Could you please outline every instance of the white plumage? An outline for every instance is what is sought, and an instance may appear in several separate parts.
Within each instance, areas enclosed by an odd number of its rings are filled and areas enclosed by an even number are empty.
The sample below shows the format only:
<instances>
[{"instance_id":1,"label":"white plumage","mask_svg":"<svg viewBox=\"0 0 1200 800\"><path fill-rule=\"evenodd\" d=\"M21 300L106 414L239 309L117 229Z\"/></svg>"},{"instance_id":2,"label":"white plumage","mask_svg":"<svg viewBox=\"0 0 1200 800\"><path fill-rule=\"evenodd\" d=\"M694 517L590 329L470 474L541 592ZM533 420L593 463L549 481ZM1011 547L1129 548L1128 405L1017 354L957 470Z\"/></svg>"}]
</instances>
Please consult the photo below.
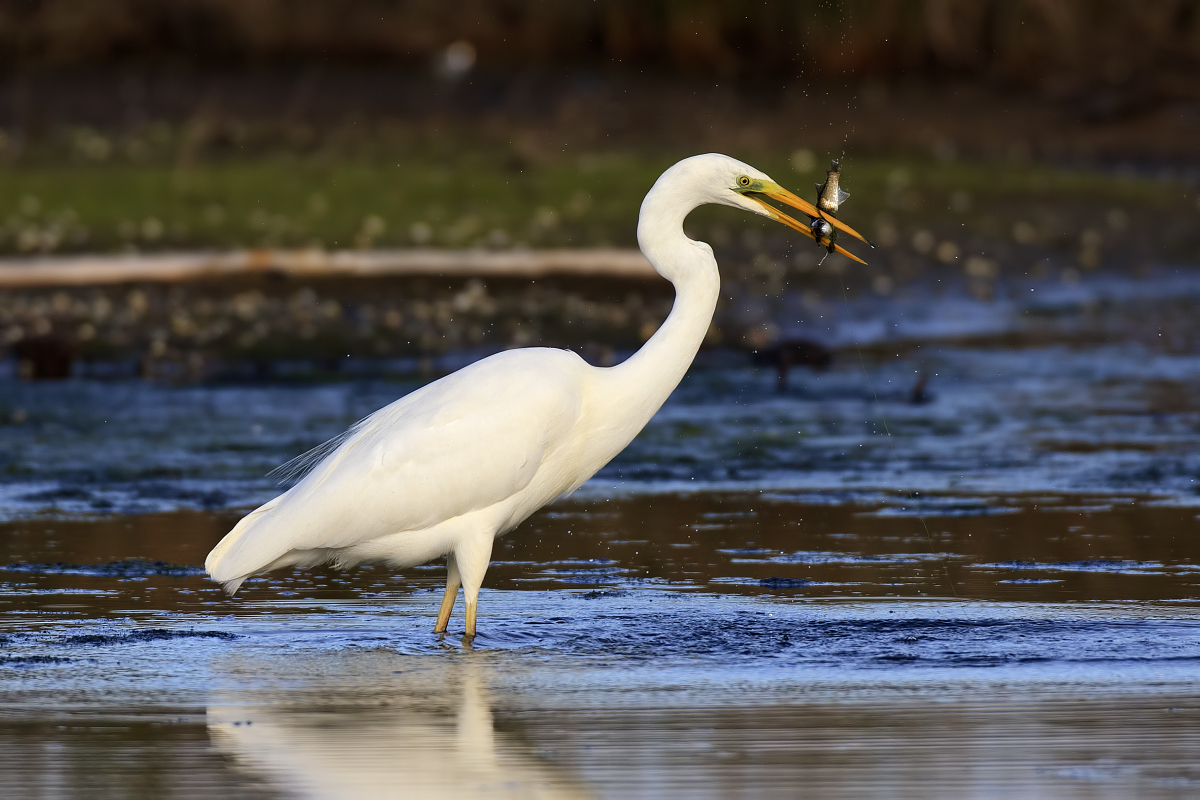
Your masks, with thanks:
<instances>
[{"instance_id":1,"label":"white plumage","mask_svg":"<svg viewBox=\"0 0 1200 800\"><path fill-rule=\"evenodd\" d=\"M769 195L815 216L817 210L779 187L761 172L726 156L710 154L680 161L661 176L642 203L637 236L642 250L657 271L674 284L678 295L669 318L641 349L622 364L608 368L592 367L570 351L542 348L510 350L488 357L399 399L357 424L289 490L245 516L210 553L205 564L208 574L232 593L251 575L286 566L310 567L327 562L343 568L372 561L405 568L447 556L448 585L435 631L444 631L461 581L466 599L466 635L474 636L476 603L495 537L508 532L542 506L575 490L624 448L657 411L685 374L711 322L721 284L710 246L686 238L681 227L686 214L703 203L721 203L769 216L806 233L808 227L775 211L756 196Z\"/></svg>"}]
</instances>

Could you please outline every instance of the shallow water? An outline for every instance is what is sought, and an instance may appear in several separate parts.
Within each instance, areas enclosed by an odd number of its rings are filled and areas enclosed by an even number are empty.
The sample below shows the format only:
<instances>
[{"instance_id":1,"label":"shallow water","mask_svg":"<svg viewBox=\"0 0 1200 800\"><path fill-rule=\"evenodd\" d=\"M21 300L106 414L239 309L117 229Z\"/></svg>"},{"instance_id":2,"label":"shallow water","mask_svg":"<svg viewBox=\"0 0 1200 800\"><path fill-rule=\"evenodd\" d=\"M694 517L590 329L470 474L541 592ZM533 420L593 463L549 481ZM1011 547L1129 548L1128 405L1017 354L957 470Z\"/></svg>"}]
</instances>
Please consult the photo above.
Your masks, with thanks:
<instances>
[{"instance_id":1,"label":"shallow water","mask_svg":"<svg viewBox=\"0 0 1200 800\"><path fill-rule=\"evenodd\" d=\"M0 527L6 569L0 611L4 707L0 715L0 790L9 796L73 794L94 785L124 796L224 794L254 796L723 796L768 794L946 796L1028 793L1058 796L1188 796L1200 786L1200 536L1193 511L1129 500L1087 507L1070 497L1009 504L1008 513L926 518L880 514L879 503L813 503L806 494L698 493L565 502L539 515L500 544L481 599L482 633L470 647L457 638L430 634L444 570L283 573L251 580L236 600L228 600L193 567L236 517L222 512L181 512L89 520L23 521Z\"/></svg>"},{"instance_id":2,"label":"shallow water","mask_svg":"<svg viewBox=\"0 0 1200 800\"><path fill-rule=\"evenodd\" d=\"M702 353L699 364L638 439L582 490L592 498L634 493L810 489L850 502L863 495L895 507L887 513L975 513L918 493L1150 495L1178 506L1200 503L1200 279L1170 275L1153 281L1100 280L1081 286L1011 284L1009 300L986 303L928 293L780 311L796 319L785 332L843 345L833 369L824 373L794 372L788 392L775 392L772 371L747 367L745 354ZM415 381L359 381L318 385L217 385L176 387L137 381L22 382L0 379L0 519L243 507L263 502L278 491L265 473L420 385ZM919 375L928 377L926 403L910 402ZM461 367L465 354L451 354L441 361L446 369Z\"/></svg>"},{"instance_id":3,"label":"shallow water","mask_svg":"<svg viewBox=\"0 0 1200 800\"><path fill-rule=\"evenodd\" d=\"M379 381L302 386L165 386L134 382L2 383L0 432L0 793L4 796L544 796L914 796L1188 797L1200 790L1200 450L1200 369L1191 322L1166 325L1137 313L1146 292L1106 308L1107 335L1095 335L1094 295L1065 293L1031 323L1028 302L970 317L971 333L1040 332L1034 341L896 341L892 350L862 329L863 358L852 348L827 374L794 373L789 392L774 392L774 376L716 356L693 372L639 440L574 497L546 509L497 544L481 601L481 634L473 644L431 633L445 569L282 572L250 580L235 600L226 599L196 566L246 507L273 495L266 471L417 385ZM930 402L909 403L912 380L929 373ZM921 310L944 329L961 302ZM856 331L856 316L843 314L831 336ZM1188 295L1164 284L1148 296Z\"/></svg>"}]
</instances>

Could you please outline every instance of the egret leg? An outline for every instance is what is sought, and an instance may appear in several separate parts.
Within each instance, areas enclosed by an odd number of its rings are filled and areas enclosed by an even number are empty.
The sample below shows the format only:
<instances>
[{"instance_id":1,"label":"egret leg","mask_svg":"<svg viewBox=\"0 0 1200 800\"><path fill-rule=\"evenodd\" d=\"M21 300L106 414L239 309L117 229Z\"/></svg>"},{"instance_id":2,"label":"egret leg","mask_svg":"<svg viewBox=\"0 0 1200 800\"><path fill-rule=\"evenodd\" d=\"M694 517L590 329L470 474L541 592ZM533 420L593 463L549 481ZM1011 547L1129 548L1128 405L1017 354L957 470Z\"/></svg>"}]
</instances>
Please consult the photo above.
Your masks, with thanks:
<instances>
[{"instance_id":1,"label":"egret leg","mask_svg":"<svg viewBox=\"0 0 1200 800\"><path fill-rule=\"evenodd\" d=\"M454 555L463 585L465 604L465 638L469 640L474 638L476 634L477 604L478 593L488 566L494 537L489 533L473 537L460 543L456 549Z\"/></svg>"},{"instance_id":2,"label":"egret leg","mask_svg":"<svg viewBox=\"0 0 1200 800\"><path fill-rule=\"evenodd\" d=\"M472 639L476 636L477 602L469 602L466 604L465 617L465 638Z\"/></svg>"},{"instance_id":3,"label":"egret leg","mask_svg":"<svg viewBox=\"0 0 1200 800\"><path fill-rule=\"evenodd\" d=\"M452 610L461 584L461 580L454 553L450 553L447 557L447 579L445 591L434 632L439 633L445 633Z\"/></svg>"}]
</instances>

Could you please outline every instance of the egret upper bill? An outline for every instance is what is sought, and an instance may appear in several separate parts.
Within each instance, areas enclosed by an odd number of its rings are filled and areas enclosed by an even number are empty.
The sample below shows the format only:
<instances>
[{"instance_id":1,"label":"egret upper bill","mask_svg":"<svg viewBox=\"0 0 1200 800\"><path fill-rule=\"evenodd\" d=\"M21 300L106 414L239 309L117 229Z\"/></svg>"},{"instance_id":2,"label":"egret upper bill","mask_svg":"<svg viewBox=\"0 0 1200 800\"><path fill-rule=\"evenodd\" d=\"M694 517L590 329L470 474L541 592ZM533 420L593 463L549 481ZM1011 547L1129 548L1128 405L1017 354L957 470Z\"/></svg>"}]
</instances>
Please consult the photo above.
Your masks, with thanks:
<instances>
[{"instance_id":1,"label":"egret upper bill","mask_svg":"<svg viewBox=\"0 0 1200 800\"><path fill-rule=\"evenodd\" d=\"M311 567L327 563L343 569L371 561L402 569L446 557L448 582L434 632L444 633L460 587L465 591L465 637L475 637L477 600L495 538L510 531L541 507L573 492L631 442L682 380L710 326L721 283L711 247L684 235L683 219L701 204L721 204L766 216L812 237L810 227L773 207L765 198L783 203L814 219L825 215L754 168L725 155L705 154L682 160L660 175L641 205L637 234L641 250L658 273L675 285L676 297L671 313L655 334L625 362L612 367L592 367L571 351L548 348L513 349L485 358L382 407L338 437L285 465L299 480L290 489L243 517L209 554L204 567L232 596L247 577L283 567ZM866 242L859 233L830 217L829 223Z\"/></svg>"}]
</instances>

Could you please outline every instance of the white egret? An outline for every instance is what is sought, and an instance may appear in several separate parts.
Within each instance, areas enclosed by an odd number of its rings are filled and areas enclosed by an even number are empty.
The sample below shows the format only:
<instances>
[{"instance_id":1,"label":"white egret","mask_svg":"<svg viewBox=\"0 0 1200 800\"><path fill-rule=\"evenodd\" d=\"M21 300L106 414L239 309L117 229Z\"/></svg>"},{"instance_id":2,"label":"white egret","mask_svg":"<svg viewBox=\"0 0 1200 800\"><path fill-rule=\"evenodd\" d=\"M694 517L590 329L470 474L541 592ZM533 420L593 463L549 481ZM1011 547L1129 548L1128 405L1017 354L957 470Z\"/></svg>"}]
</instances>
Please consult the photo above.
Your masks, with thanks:
<instances>
[{"instance_id":1,"label":"white egret","mask_svg":"<svg viewBox=\"0 0 1200 800\"><path fill-rule=\"evenodd\" d=\"M370 415L339 437L284 466L301 478L292 488L245 516L206 557L206 571L232 594L250 575L288 566L310 567L326 563L342 568L377 561L400 569L447 557L447 584L434 632L444 633L460 587L464 590L466 637L475 636L477 600L495 538L511 530L541 507L574 491L630 443L681 381L708 330L718 299L720 280L712 248L683 234L684 217L701 204L722 204L766 216L816 239L810 226L775 209L764 196L801 210L814 223L825 222L864 241L863 236L773 182L767 175L728 156L710 154L684 159L662 174L642 202L637 232L640 248L658 273L675 285L676 297L671 313L656 333L629 360L609 368L592 367L571 351L546 348L515 349L493 355L419 389Z\"/></svg>"}]
</instances>

